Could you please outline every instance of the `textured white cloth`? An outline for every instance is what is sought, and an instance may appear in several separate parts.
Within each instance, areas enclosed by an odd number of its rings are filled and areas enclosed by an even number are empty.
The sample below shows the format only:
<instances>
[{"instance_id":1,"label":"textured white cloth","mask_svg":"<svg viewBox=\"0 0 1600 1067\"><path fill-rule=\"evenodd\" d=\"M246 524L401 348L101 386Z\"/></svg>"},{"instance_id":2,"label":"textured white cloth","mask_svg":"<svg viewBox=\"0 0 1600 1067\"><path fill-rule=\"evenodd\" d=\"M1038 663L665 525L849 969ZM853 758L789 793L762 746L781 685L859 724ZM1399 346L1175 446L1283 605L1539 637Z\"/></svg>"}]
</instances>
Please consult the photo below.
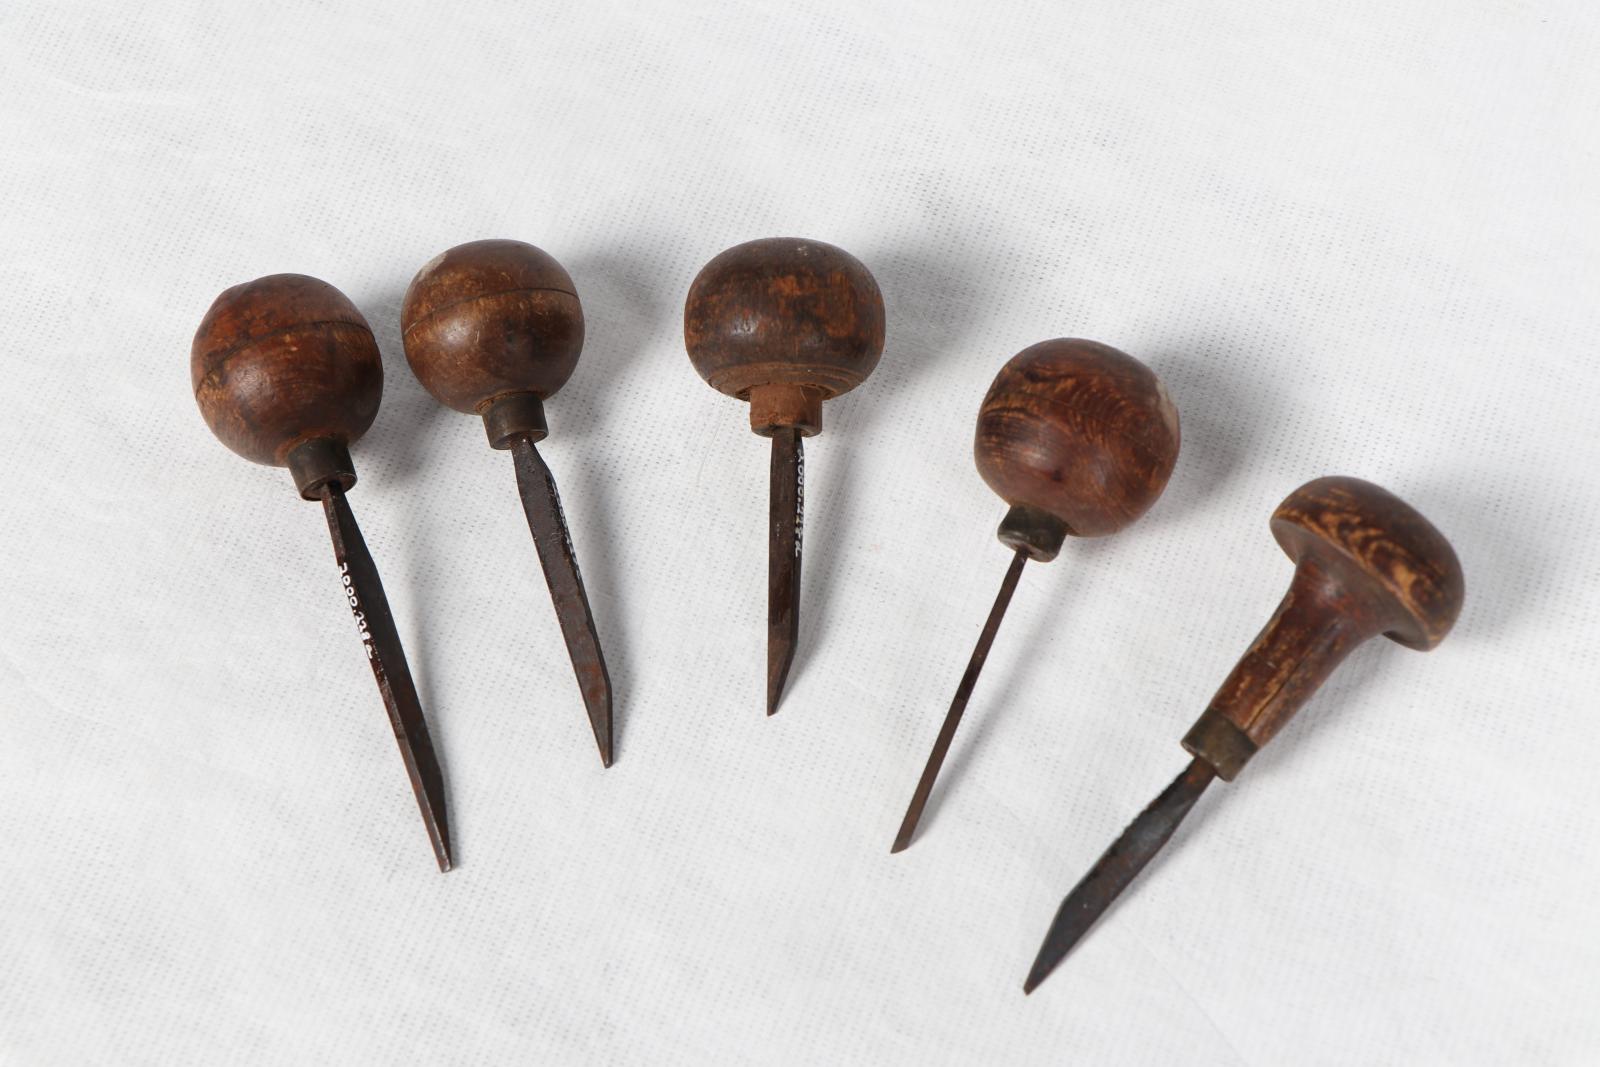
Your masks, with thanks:
<instances>
[{"instance_id":1,"label":"textured white cloth","mask_svg":"<svg viewBox=\"0 0 1600 1067\"><path fill-rule=\"evenodd\" d=\"M1594 1063L1599 1060L1600 448L1600 9L1590 0L880 2L123 4L10 0L0 8L0 328L6 516L0 527L0 1061L8 1064L605 1063ZM1266 529L1271 508L1300 482L1331 472L1371 478L1422 509L1456 544L1470 589L1457 632L1426 656L1380 640L1359 651L1235 785L1214 788L1162 858L1035 996L1019 987L1059 899L1184 760L1177 741L1275 605L1292 571ZM190 396L187 349L202 312L224 286L284 270L337 284L372 321L389 375L351 499L385 579L446 771L460 869L438 875L337 582L322 517L281 472L240 461L209 435ZM891 857L892 835L1008 560L992 533L1004 509L972 468L972 421L990 378L1017 349L1055 335L1096 338L1142 358L1166 380L1182 414L1184 449L1166 496L1133 528L1027 569L915 846ZM549 406L548 444L618 694L618 763L602 772L503 453L419 389L398 341L399 300L415 269L448 246L482 236L527 239L555 255L575 277L590 328L579 371ZM827 407L825 433L809 442L803 643L782 711L763 716L766 453L740 406L700 382L681 348L681 301L698 267L730 244L773 234L827 239L863 259L885 291L889 342L876 375Z\"/></svg>"}]
</instances>

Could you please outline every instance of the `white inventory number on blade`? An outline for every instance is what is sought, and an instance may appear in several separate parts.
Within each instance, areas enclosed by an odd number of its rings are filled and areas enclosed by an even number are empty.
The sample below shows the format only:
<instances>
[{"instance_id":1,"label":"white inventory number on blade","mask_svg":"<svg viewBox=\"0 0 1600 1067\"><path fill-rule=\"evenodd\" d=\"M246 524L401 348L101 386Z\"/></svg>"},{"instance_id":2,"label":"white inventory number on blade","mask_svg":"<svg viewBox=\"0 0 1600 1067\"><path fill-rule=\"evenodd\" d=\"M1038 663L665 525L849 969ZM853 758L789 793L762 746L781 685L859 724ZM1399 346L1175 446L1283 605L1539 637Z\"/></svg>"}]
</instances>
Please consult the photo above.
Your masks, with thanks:
<instances>
[{"instance_id":1,"label":"white inventory number on blade","mask_svg":"<svg viewBox=\"0 0 1600 1067\"><path fill-rule=\"evenodd\" d=\"M350 575L348 562L340 562L340 574L342 586L357 626L367 656L370 660L375 656L373 638Z\"/></svg>"},{"instance_id":2,"label":"white inventory number on blade","mask_svg":"<svg viewBox=\"0 0 1600 1067\"><path fill-rule=\"evenodd\" d=\"M804 516L805 452L801 449L801 443L797 438L796 445L796 497L794 527L795 545L794 554L797 559L802 555Z\"/></svg>"}]
</instances>

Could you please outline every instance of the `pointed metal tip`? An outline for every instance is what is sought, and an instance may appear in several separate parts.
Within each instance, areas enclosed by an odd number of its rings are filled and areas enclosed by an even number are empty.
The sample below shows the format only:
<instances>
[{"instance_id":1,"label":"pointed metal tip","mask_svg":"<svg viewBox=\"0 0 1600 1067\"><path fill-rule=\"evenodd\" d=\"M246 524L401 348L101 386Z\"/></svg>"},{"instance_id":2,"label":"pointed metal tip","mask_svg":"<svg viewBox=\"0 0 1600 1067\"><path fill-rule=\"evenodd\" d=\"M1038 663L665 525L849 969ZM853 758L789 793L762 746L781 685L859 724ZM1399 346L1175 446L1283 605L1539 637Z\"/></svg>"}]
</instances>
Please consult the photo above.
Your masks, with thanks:
<instances>
[{"instance_id":1,"label":"pointed metal tip","mask_svg":"<svg viewBox=\"0 0 1600 1067\"><path fill-rule=\"evenodd\" d=\"M1062 902L1032 965L1023 987L1025 994L1029 994L1053 972L1072 950L1098 915L1098 910L1092 907L1086 908L1080 897L1083 891L1083 882ZM1109 906L1107 902L1098 905L1099 911ZM1086 910L1093 913L1085 916Z\"/></svg>"},{"instance_id":2,"label":"pointed metal tip","mask_svg":"<svg viewBox=\"0 0 1600 1067\"><path fill-rule=\"evenodd\" d=\"M913 840L919 823L922 806L914 799L903 820L891 849L891 854L899 853L909 847Z\"/></svg>"},{"instance_id":3,"label":"pointed metal tip","mask_svg":"<svg viewBox=\"0 0 1600 1067\"><path fill-rule=\"evenodd\" d=\"M612 704L608 677L603 679L604 690L594 706L588 707L591 726L603 768L609 768L614 762Z\"/></svg>"},{"instance_id":4,"label":"pointed metal tip","mask_svg":"<svg viewBox=\"0 0 1600 1067\"><path fill-rule=\"evenodd\" d=\"M418 720L416 732L397 737L401 753L425 829L441 873L449 872L454 867L444 783L431 742L424 725Z\"/></svg>"},{"instance_id":5,"label":"pointed metal tip","mask_svg":"<svg viewBox=\"0 0 1600 1067\"><path fill-rule=\"evenodd\" d=\"M775 638L769 642L768 655L768 678L766 702L766 714L770 717L778 711L782 701L789 671L794 655L794 647L792 642Z\"/></svg>"},{"instance_id":6,"label":"pointed metal tip","mask_svg":"<svg viewBox=\"0 0 1600 1067\"><path fill-rule=\"evenodd\" d=\"M454 867L450 832L442 777L437 773L436 765L431 772L413 774L413 787L428 838L441 873L446 873ZM417 763L416 753L407 742L402 742L402 750L409 772ZM428 759L432 761L431 744Z\"/></svg>"},{"instance_id":7,"label":"pointed metal tip","mask_svg":"<svg viewBox=\"0 0 1600 1067\"><path fill-rule=\"evenodd\" d=\"M423 772L419 767L419 751L406 739L401 739L401 748L428 837L441 873L449 872L454 866L443 789L443 782L429 743L424 762L430 768Z\"/></svg>"},{"instance_id":8,"label":"pointed metal tip","mask_svg":"<svg viewBox=\"0 0 1600 1067\"><path fill-rule=\"evenodd\" d=\"M781 705L795 652L795 645L791 634L773 634L769 635L768 652L768 670L766 700L766 715L770 717L776 714Z\"/></svg>"},{"instance_id":9,"label":"pointed metal tip","mask_svg":"<svg viewBox=\"0 0 1600 1067\"><path fill-rule=\"evenodd\" d=\"M914 840L921 813L921 806L914 801L903 820L891 849L891 854L895 854L905 850Z\"/></svg>"},{"instance_id":10,"label":"pointed metal tip","mask_svg":"<svg viewBox=\"0 0 1600 1067\"><path fill-rule=\"evenodd\" d=\"M448 827L444 817L442 805L432 806L437 798L429 797L428 802L430 806L424 807L423 816L425 825L436 859L440 873L446 873L452 870L454 866Z\"/></svg>"},{"instance_id":11,"label":"pointed metal tip","mask_svg":"<svg viewBox=\"0 0 1600 1067\"><path fill-rule=\"evenodd\" d=\"M1029 995L1049 976L1066 955L1070 945L1060 951L1052 951L1052 947L1047 939L1046 945L1042 946L1023 985L1024 994Z\"/></svg>"}]
</instances>

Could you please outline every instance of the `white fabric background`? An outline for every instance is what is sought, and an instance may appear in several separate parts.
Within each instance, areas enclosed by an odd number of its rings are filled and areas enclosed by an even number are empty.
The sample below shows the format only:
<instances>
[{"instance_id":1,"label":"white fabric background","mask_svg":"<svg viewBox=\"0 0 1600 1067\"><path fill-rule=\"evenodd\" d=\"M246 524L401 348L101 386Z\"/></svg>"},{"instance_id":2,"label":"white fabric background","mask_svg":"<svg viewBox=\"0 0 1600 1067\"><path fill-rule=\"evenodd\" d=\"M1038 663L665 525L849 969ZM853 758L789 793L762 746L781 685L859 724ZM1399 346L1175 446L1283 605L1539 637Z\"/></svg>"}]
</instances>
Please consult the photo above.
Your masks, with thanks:
<instances>
[{"instance_id":1,"label":"white fabric background","mask_svg":"<svg viewBox=\"0 0 1600 1067\"><path fill-rule=\"evenodd\" d=\"M1599 790L1600 552L1600 312L1600 12L1590 0L868 3L10 3L0 6L0 233L4 606L0 619L0 1059L7 1063L1595 1063L1600 1056ZM1235 785L1218 787L1130 896L1033 998L1019 986L1061 895L1185 760L1176 742L1277 602L1291 571L1266 529L1271 508L1297 484L1328 472L1370 477L1412 502L1450 535L1467 569L1469 602L1455 634L1428 656L1381 641L1361 650ZM389 374L380 418L353 452L362 478L352 497L394 604L448 778L460 869L438 875L336 580L322 519L280 471L247 465L210 437L189 395L188 342L211 298L228 284L292 269L339 285L373 322ZM891 837L1007 561L992 532L1003 511L971 465L972 419L997 367L1029 342L1060 335L1097 338L1141 357L1166 379L1183 416L1184 449L1167 496L1133 529L1027 570L917 845L891 858ZM399 300L415 269L450 244L492 235L532 240L569 267L585 304L590 336L578 373L551 404L548 443L619 695L617 766L602 773L515 496L510 461L411 379L397 335ZM838 242L876 273L889 307L888 349L874 378L834 403L808 453L804 646L781 714L763 718L765 449L740 406L701 383L681 350L681 300L697 268L725 246L770 234Z\"/></svg>"}]
</instances>

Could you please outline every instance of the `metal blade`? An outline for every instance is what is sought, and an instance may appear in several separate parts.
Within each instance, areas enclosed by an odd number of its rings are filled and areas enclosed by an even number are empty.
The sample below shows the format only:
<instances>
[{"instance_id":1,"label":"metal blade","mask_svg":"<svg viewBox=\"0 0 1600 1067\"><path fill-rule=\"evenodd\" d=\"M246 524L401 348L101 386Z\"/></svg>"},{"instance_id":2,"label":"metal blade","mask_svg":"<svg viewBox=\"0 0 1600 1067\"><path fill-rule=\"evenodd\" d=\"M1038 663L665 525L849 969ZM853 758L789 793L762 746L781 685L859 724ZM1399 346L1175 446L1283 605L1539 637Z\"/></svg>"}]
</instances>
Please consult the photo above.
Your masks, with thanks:
<instances>
[{"instance_id":1,"label":"metal blade","mask_svg":"<svg viewBox=\"0 0 1600 1067\"><path fill-rule=\"evenodd\" d=\"M892 854L901 851L910 844L961 719L1017 585L1024 565L1029 557L1019 549L1012 560L946 716L891 849Z\"/></svg>"},{"instance_id":2,"label":"metal blade","mask_svg":"<svg viewBox=\"0 0 1600 1067\"><path fill-rule=\"evenodd\" d=\"M1197 758L1125 830L1088 873L1063 900L1023 987L1028 994L1054 970L1081 938L1166 843L1216 774L1210 765Z\"/></svg>"},{"instance_id":3,"label":"metal blade","mask_svg":"<svg viewBox=\"0 0 1600 1067\"><path fill-rule=\"evenodd\" d=\"M798 429L777 430L772 436L769 520L769 579L767 689L767 715L775 714L794 658L799 629L799 610L802 552L804 461L802 439Z\"/></svg>"},{"instance_id":4,"label":"metal blade","mask_svg":"<svg viewBox=\"0 0 1600 1067\"><path fill-rule=\"evenodd\" d=\"M357 624L441 872L451 870L452 863L443 778L396 627L377 570L341 487L332 481L320 491L345 594Z\"/></svg>"},{"instance_id":5,"label":"metal blade","mask_svg":"<svg viewBox=\"0 0 1600 1067\"><path fill-rule=\"evenodd\" d=\"M585 592L553 477L530 437L518 437L511 448L520 495L567 648L574 669L603 765L609 768L613 758L612 697L611 687L592 614Z\"/></svg>"}]
</instances>

